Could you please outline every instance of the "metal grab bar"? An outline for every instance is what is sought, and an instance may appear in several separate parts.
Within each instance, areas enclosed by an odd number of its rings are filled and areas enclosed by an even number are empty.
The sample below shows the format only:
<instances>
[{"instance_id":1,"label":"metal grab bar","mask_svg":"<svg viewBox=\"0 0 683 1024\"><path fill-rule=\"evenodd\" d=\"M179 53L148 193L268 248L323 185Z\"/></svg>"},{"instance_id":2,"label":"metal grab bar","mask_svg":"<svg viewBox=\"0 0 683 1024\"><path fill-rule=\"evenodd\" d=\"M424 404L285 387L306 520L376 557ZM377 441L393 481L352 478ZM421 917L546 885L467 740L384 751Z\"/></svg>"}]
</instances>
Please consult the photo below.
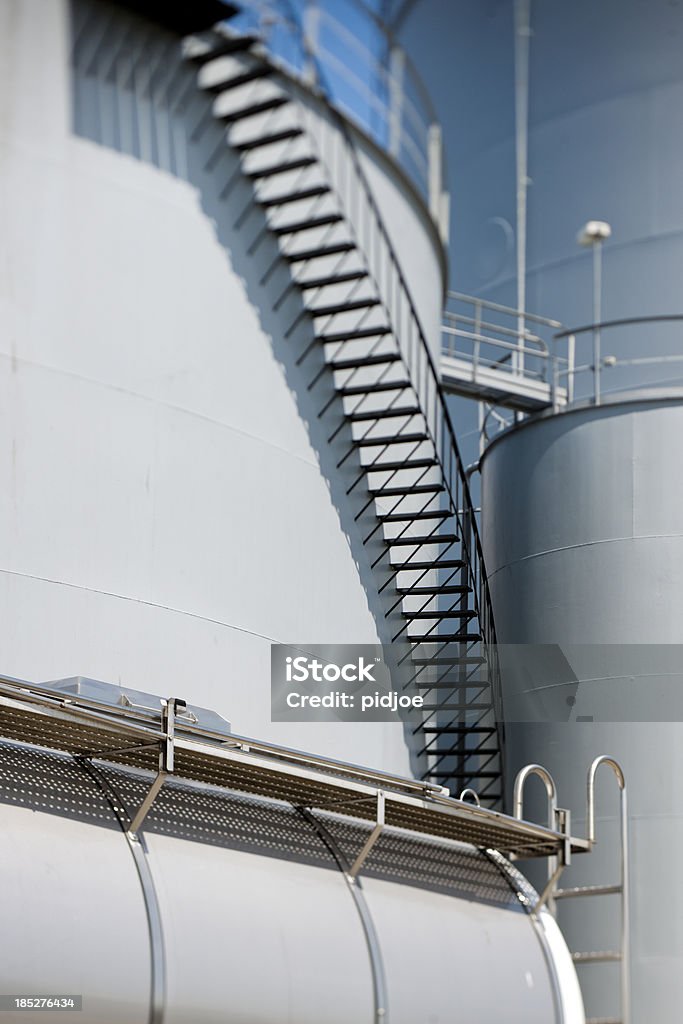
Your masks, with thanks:
<instances>
[{"instance_id":1,"label":"metal grab bar","mask_svg":"<svg viewBox=\"0 0 683 1024\"><path fill-rule=\"evenodd\" d=\"M554 829L557 811L557 790L554 780L549 772L540 764L533 763L526 766L519 771L515 779L513 791L513 816L519 820L523 820L523 805L524 789L527 779L533 775L538 776L544 783L547 796L548 818L548 826Z\"/></svg>"}]
</instances>

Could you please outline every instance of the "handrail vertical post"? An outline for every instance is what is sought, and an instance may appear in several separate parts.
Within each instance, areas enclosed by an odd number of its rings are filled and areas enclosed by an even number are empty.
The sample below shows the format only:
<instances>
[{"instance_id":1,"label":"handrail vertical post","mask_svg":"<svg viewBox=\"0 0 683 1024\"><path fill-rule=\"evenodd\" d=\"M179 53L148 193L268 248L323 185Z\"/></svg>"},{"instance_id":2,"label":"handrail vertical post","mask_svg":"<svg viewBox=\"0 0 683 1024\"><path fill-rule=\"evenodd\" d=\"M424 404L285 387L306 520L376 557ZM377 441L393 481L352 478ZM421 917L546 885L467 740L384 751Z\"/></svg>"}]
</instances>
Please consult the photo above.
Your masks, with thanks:
<instances>
[{"instance_id":1,"label":"handrail vertical post","mask_svg":"<svg viewBox=\"0 0 683 1024\"><path fill-rule=\"evenodd\" d=\"M316 58L319 44L320 12L318 0L307 0L304 12L304 38L306 54L306 61L304 75L305 79L312 85L318 84L318 67Z\"/></svg>"},{"instance_id":2,"label":"handrail vertical post","mask_svg":"<svg viewBox=\"0 0 683 1024\"><path fill-rule=\"evenodd\" d=\"M428 195L430 212L436 224L440 225L442 206L442 190L443 186L442 175L443 148L442 143L442 130L440 124L432 123L428 129Z\"/></svg>"},{"instance_id":3,"label":"handrail vertical post","mask_svg":"<svg viewBox=\"0 0 683 1024\"><path fill-rule=\"evenodd\" d=\"M405 52L400 46L392 45L389 54L389 137L388 141L390 154L398 160L400 160L402 133L405 65L406 61Z\"/></svg>"},{"instance_id":4,"label":"handrail vertical post","mask_svg":"<svg viewBox=\"0 0 683 1024\"><path fill-rule=\"evenodd\" d=\"M574 399L575 367L575 357L576 339L574 334L570 334L567 340L567 364L568 368L567 381L567 402L569 405L573 403Z\"/></svg>"}]
</instances>

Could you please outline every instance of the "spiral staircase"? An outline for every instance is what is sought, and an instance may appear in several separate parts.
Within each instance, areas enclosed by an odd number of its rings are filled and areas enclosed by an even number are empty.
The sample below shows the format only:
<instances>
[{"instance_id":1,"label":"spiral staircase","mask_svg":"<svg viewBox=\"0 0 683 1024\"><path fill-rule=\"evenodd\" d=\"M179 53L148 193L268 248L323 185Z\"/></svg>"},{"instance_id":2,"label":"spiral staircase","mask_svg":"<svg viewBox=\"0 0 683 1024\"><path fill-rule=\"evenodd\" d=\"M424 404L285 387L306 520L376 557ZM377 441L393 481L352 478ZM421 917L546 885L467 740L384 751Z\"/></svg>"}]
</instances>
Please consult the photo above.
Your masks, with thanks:
<instances>
[{"instance_id":1,"label":"spiral staircase","mask_svg":"<svg viewBox=\"0 0 683 1024\"><path fill-rule=\"evenodd\" d=\"M424 698L423 717L414 730L426 778L449 788L457 796L465 787L475 791L483 806L498 807L503 795L502 731L494 628L475 515L466 478L434 362L406 282L346 121L326 98L321 75L316 82L317 97L343 143L343 186L302 95L303 86L277 64L256 32L232 31L226 23L183 41L184 57L198 68L198 87L213 99L209 114L195 128L200 134L214 118L225 127L225 142L239 155L240 171L253 186L253 204L242 213L245 221L257 207L268 224L253 244L258 245L265 231L278 240L279 262L289 266L287 293L297 291L302 303L286 334L310 322L308 348L324 352L324 374L330 375L334 400L343 402L343 417L329 433L330 445L346 435L352 439L337 464L353 477L347 490L363 497L357 517L385 598L403 685L417 690ZM319 413L323 419L331 407L331 399Z\"/></svg>"}]
</instances>

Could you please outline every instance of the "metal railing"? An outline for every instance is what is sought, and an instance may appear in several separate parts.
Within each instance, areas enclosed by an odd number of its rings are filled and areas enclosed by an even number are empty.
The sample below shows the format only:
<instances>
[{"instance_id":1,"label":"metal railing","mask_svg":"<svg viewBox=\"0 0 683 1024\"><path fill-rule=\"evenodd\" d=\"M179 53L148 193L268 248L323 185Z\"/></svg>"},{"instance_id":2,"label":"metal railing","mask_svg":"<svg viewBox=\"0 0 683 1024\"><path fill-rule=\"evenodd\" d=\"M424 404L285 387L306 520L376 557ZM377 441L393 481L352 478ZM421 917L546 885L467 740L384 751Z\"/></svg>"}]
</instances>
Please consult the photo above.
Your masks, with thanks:
<instances>
[{"instance_id":1,"label":"metal railing","mask_svg":"<svg viewBox=\"0 0 683 1024\"><path fill-rule=\"evenodd\" d=\"M231 28L241 31L256 31L267 47L270 55L309 85L320 86L320 69L324 73L326 98L351 118L371 138L391 155L407 174L425 200L444 240L448 230L448 198L443 186L447 178L440 126L428 93L409 57L380 18L361 0L243 0L240 13L231 19Z\"/></svg>"},{"instance_id":2,"label":"metal railing","mask_svg":"<svg viewBox=\"0 0 683 1024\"><path fill-rule=\"evenodd\" d=\"M553 360L555 388L566 386L569 405L581 401L600 405L606 395L612 396L640 390L676 385L683 386L683 314L671 314L619 319L567 329L554 334ZM603 333L608 335L610 345L615 344L616 350L603 355ZM643 328L647 329L647 338L643 338ZM671 371L680 366L678 374Z\"/></svg>"},{"instance_id":3,"label":"metal railing","mask_svg":"<svg viewBox=\"0 0 683 1024\"><path fill-rule=\"evenodd\" d=\"M382 215L362 165L354 138L344 118L332 104L332 111L338 131L320 133L316 140L321 159L329 169L333 169L337 192L358 248L364 254L370 274L383 301L383 306L420 407L428 436L433 446L443 482L445 502L457 525L473 601L490 675L490 683L499 747L502 753L503 735L503 719L497 644L492 604L485 570L482 545L465 465L461 457L440 379L439 367L427 341L408 285ZM318 66L317 74L321 91L327 96L325 70ZM377 379L391 379L391 365ZM434 632L434 645L439 645L439 632ZM439 561L436 557L433 568L439 569Z\"/></svg>"},{"instance_id":4,"label":"metal railing","mask_svg":"<svg viewBox=\"0 0 683 1024\"><path fill-rule=\"evenodd\" d=\"M553 346L553 332L563 326L559 321L529 313L523 313L511 307L449 290L442 325L442 355L453 357L470 364L475 379L478 369L491 369L523 380L542 382L552 388L555 377L555 350Z\"/></svg>"}]
</instances>

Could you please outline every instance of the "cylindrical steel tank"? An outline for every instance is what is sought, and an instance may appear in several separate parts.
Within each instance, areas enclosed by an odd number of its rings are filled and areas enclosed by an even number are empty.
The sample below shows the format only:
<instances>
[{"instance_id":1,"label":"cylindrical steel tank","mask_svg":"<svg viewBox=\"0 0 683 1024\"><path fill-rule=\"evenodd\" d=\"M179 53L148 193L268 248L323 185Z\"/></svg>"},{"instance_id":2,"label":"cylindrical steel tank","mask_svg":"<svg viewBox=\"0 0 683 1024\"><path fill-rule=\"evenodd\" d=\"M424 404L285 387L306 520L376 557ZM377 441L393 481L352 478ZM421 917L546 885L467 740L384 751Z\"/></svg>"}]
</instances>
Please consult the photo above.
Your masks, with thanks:
<instances>
[{"instance_id":1,"label":"cylindrical steel tank","mask_svg":"<svg viewBox=\"0 0 683 1024\"><path fill-rule=\"evenodd\" d=\"M584 1017L574 969L555 922L544 910L536 921L523 904L531 888L506 862L461 843L421 841L391 830L381 838L362 877L350 886L331 849L353 857L366 838L368 829L333 815L317 815L328 841L292 806L171 782L161 792L144 827L144 877L121 830L114 806L135 806L146 792L145 780L112 768L86 769L68 757L4 743L0 749L1 857L8 878L2 929L5 936L0 978L3 993L83 996L83 1011L62 1011L64 1024L130 1024L134 1022L268 1024L294 1022L423 1024L466 1020L478 1024L496 1024L503 1017L512 1024L582 1024ZM4 1015L9 1022L43 1020L43 1011L9 1010ZM360 887L363 912L371 922L371 944L351 888ZM155 911L154 928L149 927L145 909ZM376 985L381 989L381 1014L377 1013Z\"/></svg>"},{"instance_id":2,"label":"cylindrical steel tank","mask_svg":"<svg viewBox=\"0 0 683 1024\"><path fill-rule=\"evenodd\" d=\"M321 398L308 390L311 372L285 332L289 322L276 306L284 285L281 273L266 275L276 251L272 239L250 252L259 224L239 225L252 186L244 178L225 197L220 194L238 159L224 144L225 159L214 158L225 132L219 124L193 142L197 122L211 114L212 97L199 94L196 68L182 61L179 36L114 4L2 0L0 6L2 58L2 230L4 257L0 376L2 421L0 599L4 621L3 672L37 680L81 674L145 688L182 691L187 698L215 708L242 731L407 773L410 754L401 725L320 723L313 739L304 729L269 722L270 643L374 643L388 640L385 613L352 499L326 439L331 427L319 417ZM441 246L425 209L388 158L365 142L362 157L389 224L402 226L396 241L430 337L436 338L442 290ZM323 104L309 96L309 118L324 121ZM145 75L164 68L158 95Z\"/></svg>"},{"instance_id":3,"label":"cylindrical steel tank","mask_svg":"<svg viewBox=\"0 0 683 1024\"><path fill-rule=\"evenodd\" d=\"M683 815L676 791L683 725L681 696L683 639L680 572L683 556L682 476L676 470L683 409L680 395L652 398L642 391L624 400L529 421L499 437L487 450L482 465L485 548L500 643L530 646L514 652L523 671L504 690L508 766L511 775L529 760L540 760L556 776L562 805L572 807L576 832L585 831L583 765L607 749L622 763L629 783L630 820L633 1020L655 1019L663 1024L679 1020L682 948L678 924L683 910L671 880L675 875ZM560 920L572 949L619 949L620 918L617 897L608 896L561 906ZM607 788L600 796L597 849L590 859L572 867L562 884L615 884L619 875L618 804ZM618 994L617 965L586 965L581 978L590 1012L603 1017L614 1011Z\"/></svg>"}]
</instances>

